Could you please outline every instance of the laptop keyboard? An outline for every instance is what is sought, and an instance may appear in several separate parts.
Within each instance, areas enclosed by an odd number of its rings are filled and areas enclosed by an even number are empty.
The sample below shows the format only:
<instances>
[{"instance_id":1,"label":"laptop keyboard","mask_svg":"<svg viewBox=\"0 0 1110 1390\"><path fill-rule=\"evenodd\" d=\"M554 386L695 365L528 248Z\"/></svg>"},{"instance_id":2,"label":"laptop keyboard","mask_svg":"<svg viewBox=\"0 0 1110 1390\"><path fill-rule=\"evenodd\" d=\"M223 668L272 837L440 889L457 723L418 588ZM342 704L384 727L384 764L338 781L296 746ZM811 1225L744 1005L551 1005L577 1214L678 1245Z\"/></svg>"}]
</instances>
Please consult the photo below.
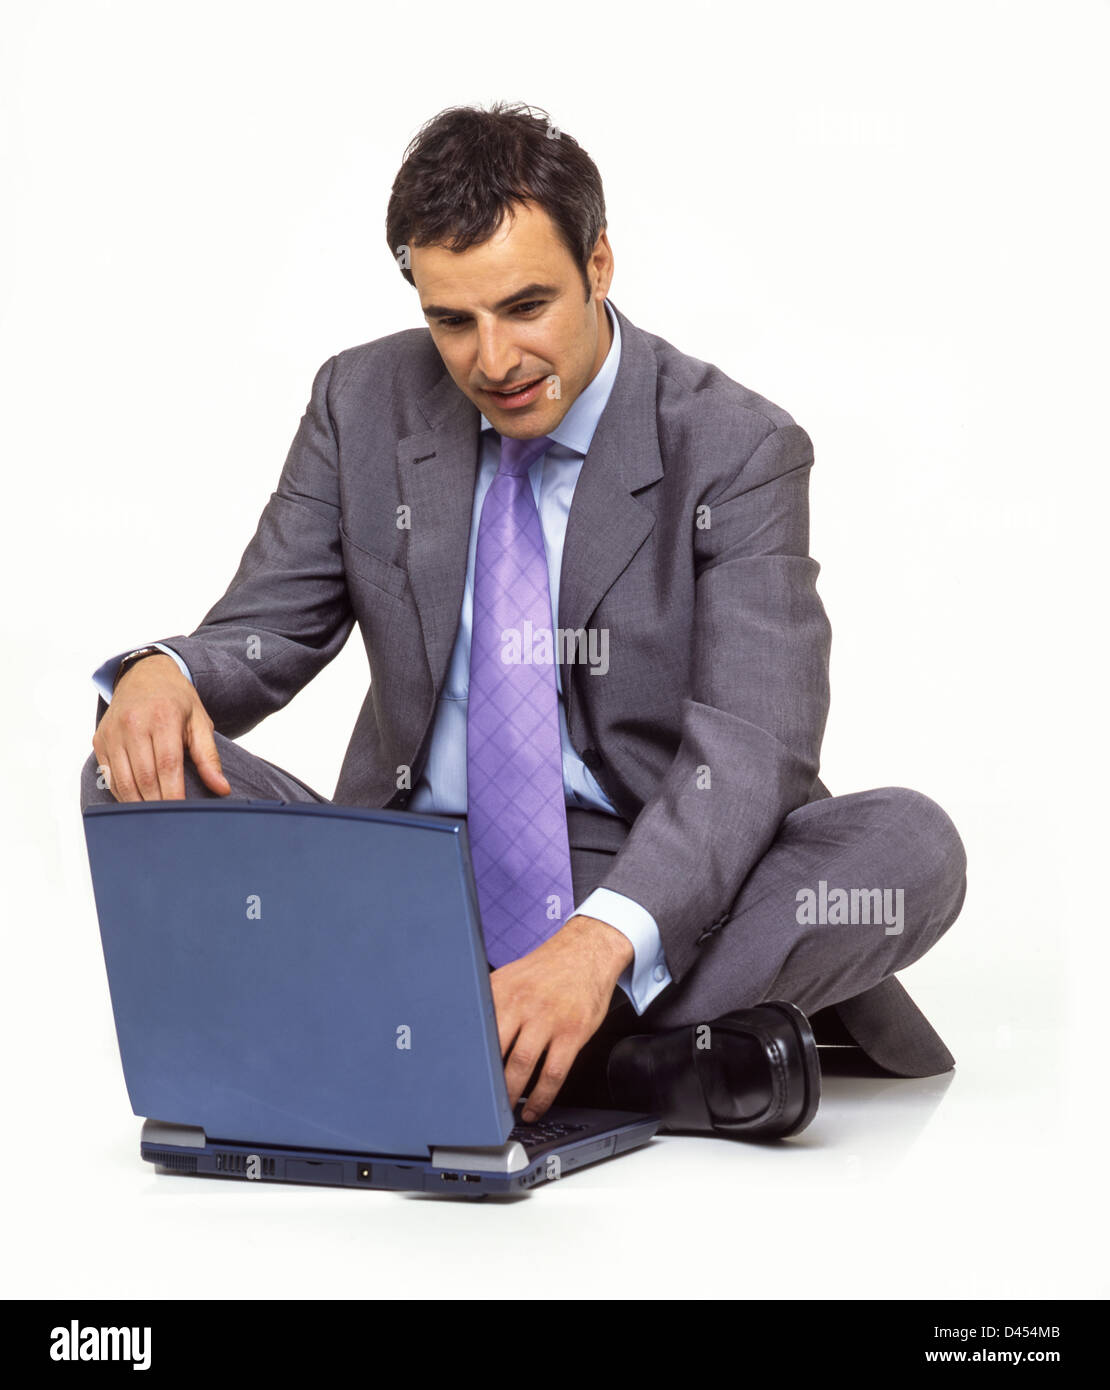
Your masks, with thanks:
<instances>
[{"instance_id":1,"label":"laptop keyboard","mask_svg":"<svg viewBox=\"0 0 1110 1390\"><path fill-rule=\"evenodd\" d=\"M527 1149L554 1142L564 1140L575 1134L589 1130L589 1125L547 1121L541 1120L531 1124L520 1123L514 1126L509 1136L510 1140L519 1141Z\"/></svg>"}]
</instances>

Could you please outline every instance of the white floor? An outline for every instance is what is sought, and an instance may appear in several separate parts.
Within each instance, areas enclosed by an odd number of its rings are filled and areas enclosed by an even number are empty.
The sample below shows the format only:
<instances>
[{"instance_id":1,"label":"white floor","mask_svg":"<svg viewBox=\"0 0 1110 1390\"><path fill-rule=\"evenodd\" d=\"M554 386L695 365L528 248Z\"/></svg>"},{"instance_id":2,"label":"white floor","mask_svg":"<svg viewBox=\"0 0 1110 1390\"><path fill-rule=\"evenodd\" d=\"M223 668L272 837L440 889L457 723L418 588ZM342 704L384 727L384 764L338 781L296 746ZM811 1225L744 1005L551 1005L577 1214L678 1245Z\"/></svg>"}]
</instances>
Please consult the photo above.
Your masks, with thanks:
<instances>
[{"instance_id":1,"label":"white floor","mask_svg":"<svg viewBox=\"0 0 1110 1390\"><path fill-rule=\"evenodd\" d=\"M260 1185L158 1175L138 1158L139 1121L129 1114L106 999L88 988L88 975L68 1014L39 1032L33 1067L9 1067L9 1125L5 1294L17 1297L485 1297L860 1298L1093 1297L1107 1294L1099 1234L1104 1133L1083 1125L1084 1096L1060 1088L1062 1035L1050 1021L962 1026L959 993L947 989L945 1036L960 1062L952 1075L921 1080L827 1078L819 1115L802 1137L773 1147L671 1136L508 1203L475 1203L375 1192ZM905 977L921 1001L941 967L923 962ZM97 965L58 955L59 984ZM55 1078L56 1103L41 1088L44 1075ZM79 954L96 952L91 932Z\"/></svg>"}]
</instances>

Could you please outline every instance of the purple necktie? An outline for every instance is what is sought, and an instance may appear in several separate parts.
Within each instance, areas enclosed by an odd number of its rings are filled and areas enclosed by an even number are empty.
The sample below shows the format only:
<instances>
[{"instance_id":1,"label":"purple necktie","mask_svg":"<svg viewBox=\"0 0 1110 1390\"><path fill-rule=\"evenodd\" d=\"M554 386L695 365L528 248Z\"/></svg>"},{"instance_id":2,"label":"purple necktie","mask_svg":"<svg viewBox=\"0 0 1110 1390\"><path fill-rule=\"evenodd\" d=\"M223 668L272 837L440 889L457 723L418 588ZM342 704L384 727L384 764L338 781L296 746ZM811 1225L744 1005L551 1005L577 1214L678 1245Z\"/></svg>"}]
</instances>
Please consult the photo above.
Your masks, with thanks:
<instances>
[{"instance_id":1,"label":"purple necktie","mask_svg":"<svg viewBox=\"0 0 1110 1390\"><path fill-rule=\"evenodd\" d=\"M542 529L527 469L553 442L545 436L527 440L502 438L499 468L483 501L476 548L467 727L468 832L487 956L495 969L530 952L557 930L574 909L558 714L554 641L535 654L532 641L542 633L553 639L551 601Z\"/></svg>"}]
</instances>

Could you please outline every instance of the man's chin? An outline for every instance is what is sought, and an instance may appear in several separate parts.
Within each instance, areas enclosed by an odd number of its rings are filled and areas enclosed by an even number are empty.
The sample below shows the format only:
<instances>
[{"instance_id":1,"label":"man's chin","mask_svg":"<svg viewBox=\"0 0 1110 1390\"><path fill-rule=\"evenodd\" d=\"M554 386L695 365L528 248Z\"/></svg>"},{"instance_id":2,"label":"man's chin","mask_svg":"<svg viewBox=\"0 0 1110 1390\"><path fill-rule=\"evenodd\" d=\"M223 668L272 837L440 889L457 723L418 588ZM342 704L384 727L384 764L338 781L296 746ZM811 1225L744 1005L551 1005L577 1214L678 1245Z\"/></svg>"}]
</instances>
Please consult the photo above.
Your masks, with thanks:
<instances>
[{"instance_id":1,"label":"man's chin","mask_svg":"<svg viewBox=\"0 0 1110 1390\"><path fill-rule=\"evenodd\" d=\"M520 439L538 438L550 432L557 424L560 417L550 409L551 403L535 401L531 406L515 409L502 408L485 399L478 407L498 432L504 436Z\"/></svg>"}]
</instances>

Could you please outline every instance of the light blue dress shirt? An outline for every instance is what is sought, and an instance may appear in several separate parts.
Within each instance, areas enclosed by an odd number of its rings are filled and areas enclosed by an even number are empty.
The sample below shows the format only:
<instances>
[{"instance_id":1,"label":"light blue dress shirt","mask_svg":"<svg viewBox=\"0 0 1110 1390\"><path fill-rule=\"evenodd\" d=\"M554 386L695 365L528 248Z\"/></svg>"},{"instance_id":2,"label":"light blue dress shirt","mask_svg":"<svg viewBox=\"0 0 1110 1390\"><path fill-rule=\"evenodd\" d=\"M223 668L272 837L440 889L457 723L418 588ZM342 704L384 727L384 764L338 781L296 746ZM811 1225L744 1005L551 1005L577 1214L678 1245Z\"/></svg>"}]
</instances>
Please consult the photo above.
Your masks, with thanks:
<instances>
[{"instance_id":1,"label":"light blue dress shirt","mask_svg":"<svg viewBox=\"0 0 1110 1390\"><path fill-rule=\"evenodd\" d=\"M499 465L500 436L482 414L479 469L474 494L465 587L458 631L433 727L426 762L407 809L446 815L466 815L467 713L476 545L482 503ZM615 381L620 358L619 321L606 301L606 308L614 338L601 369L550 433L552 444L528 472L540 518L548 567L553 630L558 627L558 602L564 538L575 487L590 443ZM629 937L635 957L618 982L639 1015L671 981L655 919L643 906L625 895L598 887L567 915L584 914L606 922ZM567 726L560 668L555 666L566 804L615 813L614 807L571 745ZM116 668L131 647L106 661L92 677L104 699L110 702ZM173 658L186 677L193 680L187 666L176 652L160 643L151 643Z\"/></svg>"}]
</instances>

